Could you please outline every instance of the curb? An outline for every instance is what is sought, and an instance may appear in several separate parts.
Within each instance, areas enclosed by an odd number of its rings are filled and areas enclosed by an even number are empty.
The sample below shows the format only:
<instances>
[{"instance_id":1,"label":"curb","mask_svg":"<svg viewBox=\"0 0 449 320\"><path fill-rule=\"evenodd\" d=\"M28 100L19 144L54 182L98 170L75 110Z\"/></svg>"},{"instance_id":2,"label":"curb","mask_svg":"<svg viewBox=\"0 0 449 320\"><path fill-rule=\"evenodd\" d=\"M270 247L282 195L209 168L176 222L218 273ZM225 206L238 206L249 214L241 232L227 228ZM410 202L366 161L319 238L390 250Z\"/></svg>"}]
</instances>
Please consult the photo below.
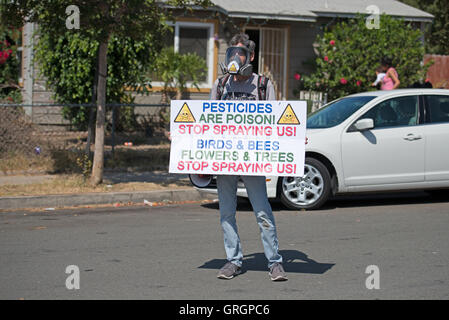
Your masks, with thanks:
<instances>
[{"instance_id":1,"label":"curb","mask_svg":"<svg viewBox=\"0 0 449 320\"><path fill-rule=\"evenodd\" d=\"M79 194L57 195L32 196L14 197L0 197L0 210L22 209L29 208L45 208L49 207L54 208L85 205L110 204L121 203L143 203L145 199L150 202L173 201L193 201L212 200L217 198L217 195L207 193L194 189L180 189L178 190L150 191L122 192L106 193L91 193Z\"/></svg>"}]
</instances>

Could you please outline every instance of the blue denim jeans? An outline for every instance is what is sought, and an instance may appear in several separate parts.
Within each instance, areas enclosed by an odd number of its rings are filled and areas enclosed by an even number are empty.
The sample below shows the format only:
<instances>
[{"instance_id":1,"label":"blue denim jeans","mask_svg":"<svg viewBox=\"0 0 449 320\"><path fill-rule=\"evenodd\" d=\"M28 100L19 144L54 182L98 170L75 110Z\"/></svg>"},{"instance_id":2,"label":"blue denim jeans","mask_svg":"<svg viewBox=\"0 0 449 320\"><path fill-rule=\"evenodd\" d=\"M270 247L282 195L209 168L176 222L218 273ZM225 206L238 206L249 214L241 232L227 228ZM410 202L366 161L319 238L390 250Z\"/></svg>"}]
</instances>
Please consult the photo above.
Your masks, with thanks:
<instances>
[{"instance_id":1,"label":"blue denim jeans","mask_svg":"<svg viewBox=\"0 0 449 320\"><path fill-rule=\"evenodd\" d=\"M282 257L278 251L278 242L274 217L272 211L271 206L268 200L266 189L266 178L262 176L241 176L244 183L260 229L262 242L264 248L264 252L267 259L269 268L276 262L282 263ZM240 176L221 175L217 177L217 183L220 213L220 220L224 236L224 245L228 261L240 266L242 265L243 254L236 222L237 190L237 184Z\"/></svg>"}]
</instances>

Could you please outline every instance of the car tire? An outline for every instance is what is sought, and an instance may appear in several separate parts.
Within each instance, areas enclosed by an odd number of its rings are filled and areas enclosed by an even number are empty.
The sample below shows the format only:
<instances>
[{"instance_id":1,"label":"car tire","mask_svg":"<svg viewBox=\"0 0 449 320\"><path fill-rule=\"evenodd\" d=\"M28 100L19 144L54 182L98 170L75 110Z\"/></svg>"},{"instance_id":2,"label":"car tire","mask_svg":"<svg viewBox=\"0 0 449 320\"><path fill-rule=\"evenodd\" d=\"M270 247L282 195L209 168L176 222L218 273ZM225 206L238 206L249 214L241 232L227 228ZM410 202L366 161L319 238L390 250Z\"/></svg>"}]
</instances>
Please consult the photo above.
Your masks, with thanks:
<instances>
[{"instance_id":1,"label":"car tire","mask_svg":"<svg viewBox=\"0 0 449 320\"><path fill-rule=\"evenodd\" d=\"M278 188L280 195L280 199L283 205L290 209L303 209L314 210L320 208L329 198L331 194L331 177L329 171L325 165L317 159L309 157L305 159L304 177L280 177L278 181Z\"/></svg>"}]
</instances>

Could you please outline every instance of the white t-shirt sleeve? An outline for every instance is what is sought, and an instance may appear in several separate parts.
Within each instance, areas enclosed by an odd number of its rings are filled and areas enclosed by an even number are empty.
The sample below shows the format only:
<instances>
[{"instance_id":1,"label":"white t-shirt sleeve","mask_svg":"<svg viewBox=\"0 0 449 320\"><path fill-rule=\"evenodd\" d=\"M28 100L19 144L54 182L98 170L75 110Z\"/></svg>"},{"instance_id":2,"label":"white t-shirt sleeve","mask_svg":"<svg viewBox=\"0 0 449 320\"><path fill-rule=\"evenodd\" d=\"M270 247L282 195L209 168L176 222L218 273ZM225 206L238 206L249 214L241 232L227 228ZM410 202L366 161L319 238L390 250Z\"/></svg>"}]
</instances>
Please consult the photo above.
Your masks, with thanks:
<instances>
[{"instance_id":1,"label":"white t-shirt sleeve","mask_svg":"<svg viewBox=\"0 0 449 320\"><path fill-rule=\"evenodd\" d=\"M376 85L381 81L382 81L386 74L384 73L380 73L377 75L376 82L375 80L374 85Z\"/></svg>"}]
</instances>

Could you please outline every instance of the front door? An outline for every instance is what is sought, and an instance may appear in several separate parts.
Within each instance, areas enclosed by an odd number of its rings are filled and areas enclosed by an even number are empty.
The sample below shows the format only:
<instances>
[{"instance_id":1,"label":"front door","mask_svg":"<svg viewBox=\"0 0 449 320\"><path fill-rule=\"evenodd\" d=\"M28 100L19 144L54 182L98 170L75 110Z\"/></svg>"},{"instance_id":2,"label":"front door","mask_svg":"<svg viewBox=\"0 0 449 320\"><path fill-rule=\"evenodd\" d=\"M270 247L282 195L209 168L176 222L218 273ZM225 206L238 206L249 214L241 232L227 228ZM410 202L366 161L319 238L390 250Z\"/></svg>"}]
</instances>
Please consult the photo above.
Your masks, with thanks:
<instances>
[{"instance_id":1,"label":"front door","mask_svg":"<svg viewBox=\"0 0 449 320\"><path fill-rule=\"evenodd\" d=\"M248 28L244 31L250 36L250 39L256 42L256 54L257 56L254 62L254 72L257 73L262 74L270 78L274 86L278 101L287 99L287 53L288 29L286 28Z\"/></svg>"}]
</instances>

